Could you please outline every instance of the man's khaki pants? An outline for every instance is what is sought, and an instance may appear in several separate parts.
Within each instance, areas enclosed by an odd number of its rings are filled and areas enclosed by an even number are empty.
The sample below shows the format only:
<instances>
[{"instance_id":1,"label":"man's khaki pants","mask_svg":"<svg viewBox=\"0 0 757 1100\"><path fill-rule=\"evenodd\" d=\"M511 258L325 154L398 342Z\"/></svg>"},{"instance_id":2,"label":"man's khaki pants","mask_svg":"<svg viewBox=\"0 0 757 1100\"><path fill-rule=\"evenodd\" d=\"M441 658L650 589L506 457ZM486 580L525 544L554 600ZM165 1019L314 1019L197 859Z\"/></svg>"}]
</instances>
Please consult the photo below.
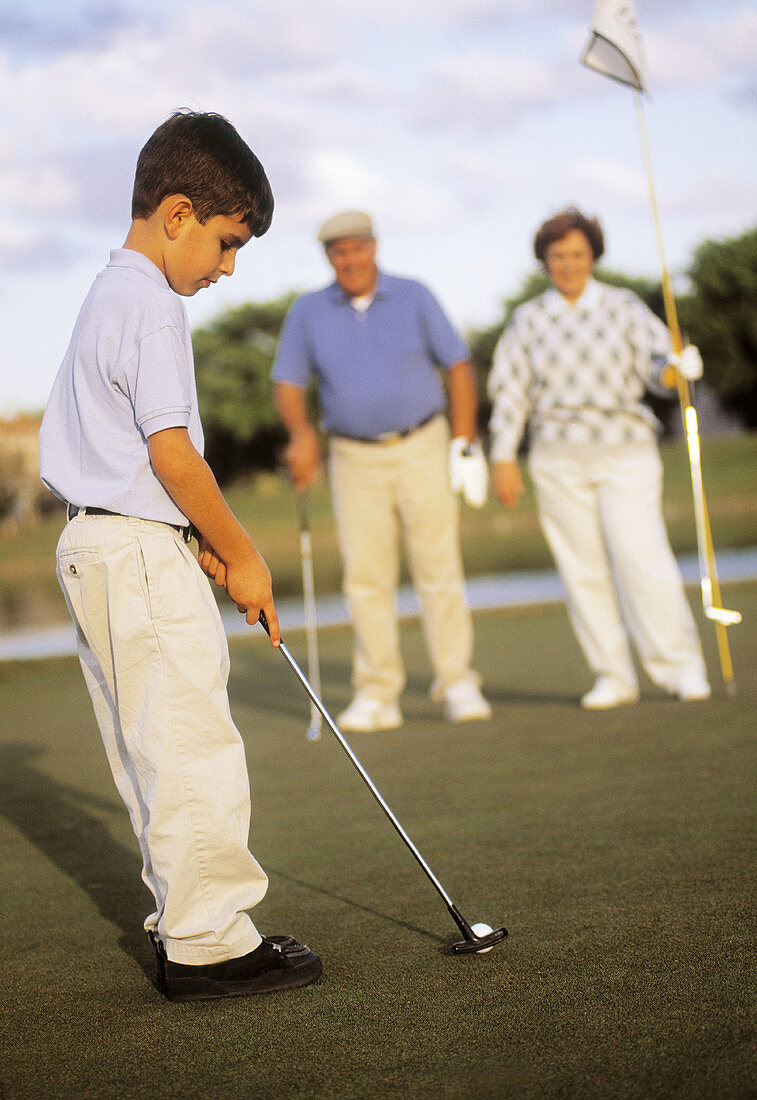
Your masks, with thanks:
<instances>
[{"instance_id":1,"label":"man's khaki pants","mask_svg":"<svg viewBox=\"0 0 757 1100\"><path fill-rule=\"evenodd\" d=\"M396 701L405 685L406 675L401 654L396 597L400 570L399 541L404 539L411 576L420 604L425 638L435 676L432 694L438 699L452 683L469 678L478 685L480 677L470 669L473 646L472 620L467 603L459 537L459 504L451 489L448 473L449 427L442 415L402 439L382 443L360 442L333 436L330 447L329 472L344 572L343 585L354 629L353 687L385 703Z\"/></svg>"},{"instance_id":2,"label":"man's khaki pants","mask_svg":"<svg viewBox=\"0 0 757 1100\"><path fill-rule=\"evenodd\" d=\"M81 512L66 525L58 546L58 576L77 630L79 656L116 785L130 815L143 857L143 878L155 897L156 909L144 923L163 940L170 960L191 965L216 962L250 953L262 940L247 912L264 896L268 879L247 848L251 803L243 743L230 715L226 686L229 668L228 647L212 591L195 558L174 528L162 523L112 516L86 516Z\"/></svg>"}]
</instances>

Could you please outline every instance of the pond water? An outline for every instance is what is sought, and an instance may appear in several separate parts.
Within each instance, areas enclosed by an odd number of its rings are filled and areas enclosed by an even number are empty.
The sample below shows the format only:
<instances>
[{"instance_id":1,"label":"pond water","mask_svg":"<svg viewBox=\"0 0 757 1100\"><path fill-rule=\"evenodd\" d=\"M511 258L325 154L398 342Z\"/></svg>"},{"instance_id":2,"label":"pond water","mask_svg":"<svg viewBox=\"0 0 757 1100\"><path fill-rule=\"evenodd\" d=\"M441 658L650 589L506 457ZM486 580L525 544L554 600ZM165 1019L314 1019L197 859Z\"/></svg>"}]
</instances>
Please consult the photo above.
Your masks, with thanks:
<instances>
[{"instance_id":1,"label":"pond water","mask_svg":"<svg viewBox=\"0 0 757 1100\"><path fill-rule=\"evenodd\" d=\"M74 629L68 619L64 602L59 592L54 602L50 594L31 593L18 597L11 620L4 628L0 623L0 660L29 659L76 654ZM472 609L524 606L535 603L557 602L564 599L564 589L558 576L552 571L474 577L467 581L468 600ZM757 547L717 552L718 575L721 581L757 580ZM348 621L346 606L342 596L326 596L317 600L318 627L342 624ZM305 628L303 602L297 598L277 601L277 606L282 632ZM221 610L227 635L233 637L251 631L243 616L231 606ZM419 609L414 590L404 586L398 593L398 609L401 617L417 615ZM686 585L699 585L699 569L697 555L683 555L678 560ZM24 606L24 599L31 601Z\"/></svg>"}]
</instances>

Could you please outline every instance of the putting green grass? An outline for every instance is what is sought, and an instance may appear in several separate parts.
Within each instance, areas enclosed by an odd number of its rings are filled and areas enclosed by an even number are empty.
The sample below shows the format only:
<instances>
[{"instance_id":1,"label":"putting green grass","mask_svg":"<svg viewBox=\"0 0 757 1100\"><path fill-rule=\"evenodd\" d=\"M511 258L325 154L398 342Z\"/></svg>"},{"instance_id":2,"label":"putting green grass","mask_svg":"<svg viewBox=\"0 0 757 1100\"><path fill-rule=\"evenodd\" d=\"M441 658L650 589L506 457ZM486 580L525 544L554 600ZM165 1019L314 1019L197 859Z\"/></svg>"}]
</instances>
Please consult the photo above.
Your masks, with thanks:
<instances>
[{"instance_id":1,"label":"putting green grass","mask_svg":"<svg viewBox=\"0 0 757 1100\"><path fill-rule=\"evenodd\" d=\"M734 699L722 694L712 627L700 622L715 690L711 701L680 705L644 681L640 705L588 715L575 705L590 683L561 605L520 612L483 612L476 615L477 662L495 711L493 721L458 727L445 724L427 694L429 670L417 622L402 627L409 674L403 729L384 734L350 736L350 742L385 798L467 919L509 927L510 938L485 956L451 957L445 950L458 935L446 908L328 730L319 743L308 743L309 702L282 656L270 649L260 629L232 646L231 701L247 746L253 794L253 850L270 873L270 892L255 912L262 931L296 933L323 956L324 978L306 990L231 1001L171 1006L152 985L153 959L140 925L151 904L140 878L136 843L112 784L76 661L0 664L0 816L3 979L0 985L0 1097L423 1098L739 1098L757 1095L754 1025L754 740L757 697L757 584L727 585L726 602L744 613L744 623L728 630L739 689ZM321 631L323 699L334 714L349 700L349 630ZM297 660L305 661L303 635L286 640Z\"/></svg>"}]
</instances>

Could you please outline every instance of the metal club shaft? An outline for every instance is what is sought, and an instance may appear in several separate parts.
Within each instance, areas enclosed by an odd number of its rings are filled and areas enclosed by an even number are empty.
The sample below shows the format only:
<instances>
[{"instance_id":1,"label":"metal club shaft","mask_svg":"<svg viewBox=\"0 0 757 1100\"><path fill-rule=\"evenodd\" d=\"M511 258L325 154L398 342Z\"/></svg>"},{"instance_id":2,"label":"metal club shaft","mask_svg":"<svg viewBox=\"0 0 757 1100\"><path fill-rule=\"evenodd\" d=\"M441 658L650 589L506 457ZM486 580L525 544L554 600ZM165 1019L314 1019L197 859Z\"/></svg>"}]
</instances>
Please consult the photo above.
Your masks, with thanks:
<instances>
[{"instance_id":1,"label":"metal club shaft","mask_svg":"<svg viewBox=\"0 0 757 1100\"><path fill-rule=\"evenodd\" d=\"M300 546L306 633L308 676L316 693L320 695L320 665L318 649L317 624L312 548L306 489L297 493L300 525ZM307 735L309 741L319 740L321 736L321 714L316 705L311 703L311 720Z\"/></svg>"},{"instance_id":2,"label":"metal club shaft","mask_svg":"<svg viewBox=\"0 0 757 1100\"><path fill-rule=\"evenodd\" d=\"M444 902L450 914L465 938L461 943L454 945L453 950L457 953L469 953L482 950L502 941L508 934L504 928L496 929L482 937L476 934L454 904L449 895L385 800L320 699L283 641L280 641L278 648L300 681L312 703L316 706L352 763L391 823ZM259 620L268 634L268 623L262 611Z\"/></svg>"}]
</instances>

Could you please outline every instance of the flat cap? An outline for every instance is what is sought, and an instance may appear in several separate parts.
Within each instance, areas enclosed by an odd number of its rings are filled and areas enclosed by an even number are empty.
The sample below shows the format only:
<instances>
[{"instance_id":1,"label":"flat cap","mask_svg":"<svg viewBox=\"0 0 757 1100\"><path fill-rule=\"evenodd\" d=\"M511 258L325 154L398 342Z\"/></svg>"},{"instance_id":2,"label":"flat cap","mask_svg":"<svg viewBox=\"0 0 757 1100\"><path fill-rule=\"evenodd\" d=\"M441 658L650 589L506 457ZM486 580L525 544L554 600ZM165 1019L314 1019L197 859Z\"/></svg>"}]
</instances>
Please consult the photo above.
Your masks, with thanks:
<instances>
[{"instance_id":1,"label":"flat cap","mask_svg":"<svg viewBox=\"0 0 757 1100\"><path fill-rule=\"evenodd\" d=\"M353 238L373 238L374 234L372 219L367 213L359 210L346 210L333 216L323 223L318 232L318 239L323 245L328 245L338 240Z\"/></svg>"}]
</instances>

